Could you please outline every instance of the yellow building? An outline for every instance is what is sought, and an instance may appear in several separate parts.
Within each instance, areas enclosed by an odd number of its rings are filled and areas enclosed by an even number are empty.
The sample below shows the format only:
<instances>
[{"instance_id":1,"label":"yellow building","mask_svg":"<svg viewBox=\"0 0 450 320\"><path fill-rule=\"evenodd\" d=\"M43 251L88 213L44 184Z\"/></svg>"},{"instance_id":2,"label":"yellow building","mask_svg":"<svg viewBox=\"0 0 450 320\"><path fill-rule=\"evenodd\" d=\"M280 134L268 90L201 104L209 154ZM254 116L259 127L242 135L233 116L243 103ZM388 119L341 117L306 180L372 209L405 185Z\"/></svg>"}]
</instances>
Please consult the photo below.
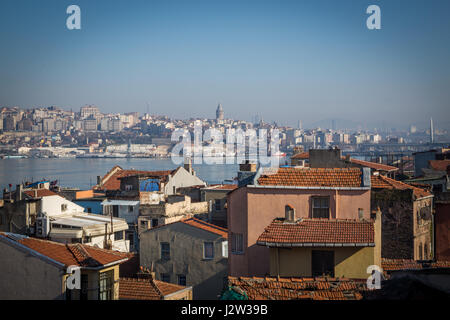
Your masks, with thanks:
<instances>
[{"instance_id":1,"label":"yellow building","mask_svg":"<svg viewBox=\"0 0 450 320\"><path fill-rule=\"evenodd\" d=\"M366 273L368 267L374 265L381 267L381 219L379 211L375 220L325 219L295 219L295 211L287 205L285 218L277 218L270 224L260 236L257 242L258 245L270 247L270 275L282 277L307 277L324 276L355 279L366 279L370 274Z\"/></svg>"},{"instance_id":2,"label":"yellow building","mask_svg":"<svg viewBox=\"0 0 450 320\"><path fill-rule=\"evenodd\" d=\"M119 265L128 260L128 254L109 250L101 249L81 244L65 244L9 233L0 233L0 251L2 255L0 262L0 299L35 300L119 300ZM72 268L79 269L76 273L71 272ZM73 285L71 290L68 282Z\"/></svg>"}]
</instances>

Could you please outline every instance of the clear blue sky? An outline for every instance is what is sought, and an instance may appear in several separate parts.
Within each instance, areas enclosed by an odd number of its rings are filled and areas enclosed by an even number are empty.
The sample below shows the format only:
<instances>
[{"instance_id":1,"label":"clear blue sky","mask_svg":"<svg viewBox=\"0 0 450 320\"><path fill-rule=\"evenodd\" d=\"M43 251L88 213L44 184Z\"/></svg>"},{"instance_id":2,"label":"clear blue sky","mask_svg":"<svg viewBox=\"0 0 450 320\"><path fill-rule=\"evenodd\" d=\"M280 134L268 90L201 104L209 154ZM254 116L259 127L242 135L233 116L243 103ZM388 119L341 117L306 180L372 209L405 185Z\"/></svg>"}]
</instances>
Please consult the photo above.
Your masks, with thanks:
<instances>
[{"instance_id":1,"label":"clear blue sky","mask_svg":"<svg viewBox=\"0 0 450 320\"><path fill-rule=\"evenodd\" d=\"M397 125L425 122L432 116L438 124L450 120L450 0L417 1L341 0L288 1L240 0L179 1L71 0L0 0L0 106L20 106L25 108L54 105L77 111L83 104L96 104L105 112L146 111L148 101L151 113L162 114L177 118L213 117L218 101L223 104L226 117L250 120L258 112L265 120L276 121L280 124L295 125L302 119L304 126L326 119L346 119L370 126ZM66 29L66 9L71 3L81 6L82 30L70 31ZM366 9L371 3L381 6L382 29L373 31L366 29Z\"/></svg>"}]
</instances>

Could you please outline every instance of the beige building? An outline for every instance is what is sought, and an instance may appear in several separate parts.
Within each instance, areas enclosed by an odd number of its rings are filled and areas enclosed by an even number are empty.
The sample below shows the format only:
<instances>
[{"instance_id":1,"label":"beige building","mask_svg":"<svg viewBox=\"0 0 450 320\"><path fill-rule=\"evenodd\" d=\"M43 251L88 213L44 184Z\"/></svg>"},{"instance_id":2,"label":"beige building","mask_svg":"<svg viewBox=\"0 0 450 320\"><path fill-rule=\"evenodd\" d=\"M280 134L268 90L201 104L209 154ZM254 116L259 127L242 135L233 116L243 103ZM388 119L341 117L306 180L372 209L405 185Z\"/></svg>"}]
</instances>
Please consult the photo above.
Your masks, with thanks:
<instances>
[{"instance_id":1,"label":"beige building","mask_svg":"<svg viewBox=\"0 0 450 320\"><path fill-rule=\"evenodd\" d=\"M0 275L0 299L39 300L113 300L119 299L119 264L128 260L128 255L120 252L101 249L80 244L71 244L67 245L10 233L0 233ZM71 266L80 267L79 289L69 290L67 284Z\"/></svg>"},{"instance_id":2,"label":"beige building","mask_svg":"<svg viewBox=\"0 0 450 320\"><path fill-rule=\"evenodd\" d=\"M187 218L198 215L208 215L208 202L191 202L191 197L184 195L171 195L164 197L164 201L157 201L156 203L146 204L141 204L139 209L138 226L138 234L140 234L151 228L175 222L185 218Z\"/></svg>"},{"instance_id":3,"label":"beige building","mask_svg":"<svg viewBox=\"0 0 450 320\"><path fill-rule=\"evenodd\" d=\"M227 276L228 262L227 264L228 251L227 230L198 219L191 218L153 228L141 234L140 245L140 265L152 269L155 273L158 280L184 286L193 286L193 299L217 299L223 289L224 282Z\"/></svg>"}]
</instances>

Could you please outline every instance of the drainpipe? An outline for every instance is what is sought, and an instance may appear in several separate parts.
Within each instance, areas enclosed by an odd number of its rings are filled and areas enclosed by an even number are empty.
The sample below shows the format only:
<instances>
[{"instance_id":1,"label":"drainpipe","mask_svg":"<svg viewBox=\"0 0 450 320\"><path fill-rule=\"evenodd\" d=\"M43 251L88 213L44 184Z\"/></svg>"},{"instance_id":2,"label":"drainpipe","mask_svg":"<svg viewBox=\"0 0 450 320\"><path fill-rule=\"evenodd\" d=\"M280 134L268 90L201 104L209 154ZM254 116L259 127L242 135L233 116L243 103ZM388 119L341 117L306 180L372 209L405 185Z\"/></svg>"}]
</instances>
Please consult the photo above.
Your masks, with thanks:
<instances>
[{"instance_id":1,"label":"drainpipe","mask_svg":"<svg viewBox=\"0 0 450 320\"><path fill-rule=\"evenodd\" d=\"M277 277L278 279L280 275L279 266L279 249L277 246L276 251L276 261L277 265L276 266L276 271Z\"/></svg>"},{"instance_id":2,"label":"drainpipe","mask_svg":"<svg viewBox=\"0 0 450 320\"><path fill-rule=\"evenodd\" d=\"M338 191L336 188L335 193L335 198L336 206L335 204L336 210L335 215L335 219L338 219L339 205L339 200Z\"/></svg>"}]
</instances>

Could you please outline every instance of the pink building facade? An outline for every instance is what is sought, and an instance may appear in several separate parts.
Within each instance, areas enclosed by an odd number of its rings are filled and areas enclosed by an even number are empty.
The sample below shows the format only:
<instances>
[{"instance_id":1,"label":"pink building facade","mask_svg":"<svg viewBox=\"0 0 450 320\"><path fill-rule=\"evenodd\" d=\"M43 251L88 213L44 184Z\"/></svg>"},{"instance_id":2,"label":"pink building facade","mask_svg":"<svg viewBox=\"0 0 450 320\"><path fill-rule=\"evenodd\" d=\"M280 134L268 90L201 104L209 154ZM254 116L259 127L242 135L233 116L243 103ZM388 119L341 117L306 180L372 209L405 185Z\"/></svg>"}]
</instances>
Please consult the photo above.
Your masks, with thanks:
<instances>
[{"instance_id":1,"label":"pink building facade","mask_svg":"<svg viewBox=\"0 0 450 320\"><path fill-rule=\"evenodd\" d=\"M323 218L336 219L370 219L370 185L364 185L363 171L356 169L327 169L326 174L340 174L342 170L346 173L351 170L355 179L359 174L359 180L350 182L346 185L334 186L332 180L327 185L315 186L315 180L310 178L311 173L319 176L324 173L318 169L291 169L283 173L283 181L290 181L288 186L280 184L284 182L277 182L272 185L267 184L277 180L261 180L257 174L254 184L238 188L228 195L229 258L229 276L265 276L269 274L269 249L256 244L258 238L269 224L277 217L284 217L286 204L292 205L296 212L296 218L310 218L317 217L318 212L324 214ZM307 180L286 178L286 173L294 175L309 175Z\"/></svg>"}]
</instances>

